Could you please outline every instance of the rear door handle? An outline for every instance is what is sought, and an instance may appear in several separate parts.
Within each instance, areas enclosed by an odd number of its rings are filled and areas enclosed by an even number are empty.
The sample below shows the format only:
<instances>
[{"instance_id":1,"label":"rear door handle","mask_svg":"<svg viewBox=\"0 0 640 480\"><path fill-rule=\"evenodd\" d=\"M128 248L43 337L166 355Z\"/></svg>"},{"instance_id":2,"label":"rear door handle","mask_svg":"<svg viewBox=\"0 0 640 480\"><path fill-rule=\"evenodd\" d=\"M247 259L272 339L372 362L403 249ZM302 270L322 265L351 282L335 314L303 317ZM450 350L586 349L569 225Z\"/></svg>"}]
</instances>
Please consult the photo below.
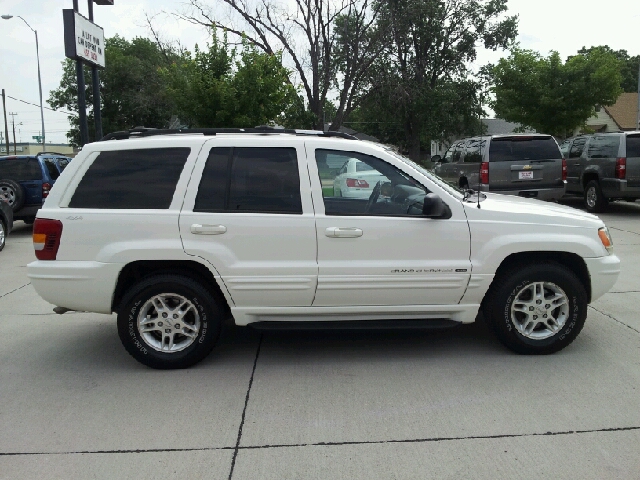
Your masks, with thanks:
<instances>
[{"instance_id":1,"label":"rear door handle","mask_svg":"<svg viewBox=\"0 0 640 480\"><path fill-rule=\"evenodd\" d=\"M213 235L217 235L224 234L228 229L223 225L210 225L192 224L190 229L192 234Z\"/></svg>"},{"instance_id":2,"label":"rear door handle","mask_svg":"<svg viewBox=\"0 0 640 480\"><path fill-rule=\"evenodd\" d=\"M362 237L363 233L362 229L357 228L353 227L330 227L326 229L325 234L327 237L336 238L347 238Z\"/></svg>"}]
</instances>

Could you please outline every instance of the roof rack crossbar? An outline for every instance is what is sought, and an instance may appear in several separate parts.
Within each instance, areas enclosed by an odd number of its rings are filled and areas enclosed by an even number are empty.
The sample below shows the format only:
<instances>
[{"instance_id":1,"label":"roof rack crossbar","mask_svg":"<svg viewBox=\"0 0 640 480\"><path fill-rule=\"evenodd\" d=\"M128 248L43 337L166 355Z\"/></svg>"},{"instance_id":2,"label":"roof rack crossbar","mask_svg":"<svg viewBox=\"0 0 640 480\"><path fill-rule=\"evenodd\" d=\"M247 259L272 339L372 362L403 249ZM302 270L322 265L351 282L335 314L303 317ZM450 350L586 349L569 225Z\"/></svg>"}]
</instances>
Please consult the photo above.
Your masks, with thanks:
<instances>
[{"instance_id":1,"label":"roof rack crossbar","mask_svg":"<svg viewBox=\"0 0 640 480\"><path fill-rule=\"evenodd\" d=\"M211 128L189 129L158 129L142 127L138 127L125 131L119 131L107 134L99 141L118 140L163 135L194 134L198 134L206 136L214 136L218 134L231 134L240 133L263 134L279 134L304 135L313 135L323 137L335 137L353 140L357 140L357 137L342 132L332 131L298 130L260 126L253 128Z\"/></svg>"}]
</instances>

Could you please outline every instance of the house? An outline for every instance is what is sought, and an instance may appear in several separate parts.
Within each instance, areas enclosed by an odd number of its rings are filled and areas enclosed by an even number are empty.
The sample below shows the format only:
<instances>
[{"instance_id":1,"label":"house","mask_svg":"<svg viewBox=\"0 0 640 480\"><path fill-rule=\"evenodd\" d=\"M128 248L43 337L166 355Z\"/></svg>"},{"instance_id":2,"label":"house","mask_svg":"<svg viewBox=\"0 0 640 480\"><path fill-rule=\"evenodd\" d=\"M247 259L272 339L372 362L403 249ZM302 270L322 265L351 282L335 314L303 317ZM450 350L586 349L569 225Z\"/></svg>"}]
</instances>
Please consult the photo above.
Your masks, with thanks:
<instances>
[{"instance_id":1,"label":"house","mask_svg":"<svg viewBox=\"0 0 640 480\"><path fill-rule=\"evenodd\" d=\"M636 126L638 110L638 92L632 93L622 93L618 98L615 104L608 106L596 107L596 114L586 122L585 127L575 133L595 132L602 133L620 131L636 130Z\"/></svg>"}]
</instances>

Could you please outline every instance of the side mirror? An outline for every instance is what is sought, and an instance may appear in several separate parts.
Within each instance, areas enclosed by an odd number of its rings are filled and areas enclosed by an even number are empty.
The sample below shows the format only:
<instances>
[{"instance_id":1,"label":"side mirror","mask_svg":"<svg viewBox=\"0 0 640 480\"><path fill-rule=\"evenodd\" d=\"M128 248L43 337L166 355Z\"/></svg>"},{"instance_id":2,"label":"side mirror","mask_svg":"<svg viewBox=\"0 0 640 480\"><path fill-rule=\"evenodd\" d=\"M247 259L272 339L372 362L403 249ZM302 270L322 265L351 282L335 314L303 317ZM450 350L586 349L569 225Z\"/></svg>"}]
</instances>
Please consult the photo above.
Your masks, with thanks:
<instances>
[{"instance_id":1,"label":"side mirror","mask_svg":"<svg viewBox=\"0 0 640 480\"><path fill-rule=\"evenodd\" d=\"M431 162L434 163L438 163L442 162L442 157L439 155L435 155L431 157Z\"/></svg>"},{"instance_id":2,"label":"side mirror","mask_svg":"<svg viewBox=\"0 0 640 480\"><path fill-rule=\"evenodd\" d=\"M451 212L447 206L437 194L433 193L429 193L424 197L422 213L424 217L437 219L440 218L449 218Z\"/></svg>"}]
</instances>

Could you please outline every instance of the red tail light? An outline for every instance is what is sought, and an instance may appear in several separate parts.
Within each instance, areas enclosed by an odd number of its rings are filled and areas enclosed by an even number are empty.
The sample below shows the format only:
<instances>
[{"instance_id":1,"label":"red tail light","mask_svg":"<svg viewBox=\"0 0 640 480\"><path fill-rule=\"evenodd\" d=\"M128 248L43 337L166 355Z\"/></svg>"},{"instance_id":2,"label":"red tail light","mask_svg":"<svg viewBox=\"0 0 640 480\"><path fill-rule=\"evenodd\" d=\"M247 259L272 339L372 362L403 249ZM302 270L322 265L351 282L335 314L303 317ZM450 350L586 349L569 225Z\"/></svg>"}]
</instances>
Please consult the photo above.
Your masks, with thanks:
<instances>
[{"instance_id":1,"label":"red tail light","mask_svg":"<svg viewBox=\"0 0 640 480\"><path fill-rule=\"evenodd\" d=\"M47 198L49 194L51 188L51 184L47 183L43 183L42 186L42 196L43 198Z\"/></svg>"},{"instance_id":2,"label":"red tail light","mask_svg":"<svg viewBox=\"0 0 640 480\"><path fill-rule=\"evenodd\" d=\"M626 158L617 158L616 160L615 173L615 178L620 179L625 179L626 177Z\"/></svg>"},{"instance_id":3,"label":"red tail light","mask_svg":"<svg viewBox=\"0 0 640 480\"><path fill-rule=\"evenodd\" d=\"M480 168L480 183L488 185L489 183L489 162L482 162Z\"/></svg>"},{"instance_id":4,"label":"red tail light","mask_svg":"<svg viewBox=\"0 0 640 480\"><path fill-rule=\"evenodd\" d=\"M562 179L564 182L567 178L567 164L566 159L563 158L562 161Z\"/></svg>"},{"instance_id":5,"label":"red tail light","mask_svg":"<svg viewBox=\"0 0 640 480\"><path fill-rule=\"evenodd\" d=\"M56 260L57 253L59 248L63 225L59 220L36 218L33 229L33 243L37 260Z\"/></svg>"},{"instance_id":6,"label":"red tail light","mask_svg":"<svg viewBox=\"0 0 640 480\"><path fill-rule=\"evenodd\" d=\"M352 188L369 188L369 184L365 180L357 179L347 178L346 183L347 187Z\"/></svg>"}]
</instances>

